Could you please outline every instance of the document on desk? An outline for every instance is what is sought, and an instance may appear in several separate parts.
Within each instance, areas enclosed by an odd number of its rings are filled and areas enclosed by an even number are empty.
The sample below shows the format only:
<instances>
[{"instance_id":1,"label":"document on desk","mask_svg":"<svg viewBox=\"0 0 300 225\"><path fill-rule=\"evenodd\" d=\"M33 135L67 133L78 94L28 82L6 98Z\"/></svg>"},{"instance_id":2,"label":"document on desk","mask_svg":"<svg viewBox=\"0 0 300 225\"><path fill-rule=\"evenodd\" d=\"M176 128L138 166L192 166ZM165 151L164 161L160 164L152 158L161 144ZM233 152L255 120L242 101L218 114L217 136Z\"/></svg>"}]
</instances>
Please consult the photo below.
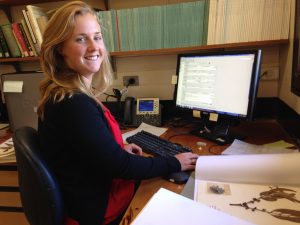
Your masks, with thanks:
<instances>
[{"instance_id":1,"label":"document on desk","mask_svg":"<svg viewBox=\"0 0 300 225\"><path fill-rule=\"evenodd\" d=\"M201 224L210 225L251 225L252 223L243 220L232 216L211 208L175 193L167 190L162 187L150 200L130 225L164 225L168 224L173 225L182 225L186 224L191 225L197 225Z\"/></svg>"},{"instance_id":2,"label":"document on desk","mask_svg":"<svg viewBox=\"0 0 300 225\"><path fill-rule=\"evenodd\" d=\"M159 136L163 134L163 133L167 131L167 128L163 128L150 125L145 123L141 123L141 125L137 128L134 130L127 132L123 134L122 133L122 137L125 144L126 142L126 138L127 138L143 130L153 134L157 136Z\"/></svg>"},{"instance_id":3,"label":"document on desk","mask_svg":"<svg viewBox=\"0 0 300 225\"><path fill-rule=\"evenodd\" d=\"M13 144L12 138L11 138L0 144L0 163L7 163L16 162L15 150Z\"/></svg>"},{"instance_id":4,"label":"document on desk","mask_svg":"<svg viewBox=\"0 0 300 225\"><path fill-rule=\"evenodd\" d=\"M293 225L300 224L300 153L288 154L266 154L242 155L200 156L197 161L195 172L195 182L194 199L198 202L205 204L210 207L240 218L244 219L255 224L264 225L268 224L277 225Z\"/></svg>"},{"instance_id":5,"label":"document on desk","mask_svg":"<svg viewBox=\"0 0 300 225\"><path fill-rule=\"evenodd\" d=\"M222 152L223 155L245 154L268 154L287 153L299 153L298 149L296 150L283 147L283 143L286 146L290 147L294 145L292 145L288 143L281 142L280 141L281 145L274 145L276 144L275 142L272 146L271 144L265 145L260 145L250 144L236 139L231 145Z\"/></svg>"}]
</instances>

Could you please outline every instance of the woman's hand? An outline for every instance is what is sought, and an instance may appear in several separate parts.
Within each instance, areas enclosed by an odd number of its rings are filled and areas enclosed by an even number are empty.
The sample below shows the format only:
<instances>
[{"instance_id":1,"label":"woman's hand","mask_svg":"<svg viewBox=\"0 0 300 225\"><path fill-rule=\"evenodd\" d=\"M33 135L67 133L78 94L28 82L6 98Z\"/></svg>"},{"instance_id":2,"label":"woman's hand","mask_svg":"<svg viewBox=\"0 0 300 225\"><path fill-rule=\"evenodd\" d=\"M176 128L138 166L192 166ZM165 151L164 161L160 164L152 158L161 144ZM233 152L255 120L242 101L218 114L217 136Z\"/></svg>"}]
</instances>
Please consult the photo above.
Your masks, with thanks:
<instances>
[{"instance_id":1,"label":"woman's hand","mask_svg":"<svg viewBox=\"0 0 300 225\"><path fill-rule=\"evenodd\" d=\"M142 148L137 145L133 143L129 144L128 144L124 146L125 151L129 152L128 153L137 155L141 156L143 152L142 153Z\"/></svg>"},{"instance_id":2,"label":"woman's hand","mask_svg":"<svg viewBox=\"0 0 300 225\"><path fill-rule=\"evenodd\" d=\"M187 152L189 153L181 153L174 156L179 160L179 161L181 165L181 169L182 171L189 170L194 170L196 165L197 159L199 156L199 155L193 153Z\"/></svg>"}]
</instances>

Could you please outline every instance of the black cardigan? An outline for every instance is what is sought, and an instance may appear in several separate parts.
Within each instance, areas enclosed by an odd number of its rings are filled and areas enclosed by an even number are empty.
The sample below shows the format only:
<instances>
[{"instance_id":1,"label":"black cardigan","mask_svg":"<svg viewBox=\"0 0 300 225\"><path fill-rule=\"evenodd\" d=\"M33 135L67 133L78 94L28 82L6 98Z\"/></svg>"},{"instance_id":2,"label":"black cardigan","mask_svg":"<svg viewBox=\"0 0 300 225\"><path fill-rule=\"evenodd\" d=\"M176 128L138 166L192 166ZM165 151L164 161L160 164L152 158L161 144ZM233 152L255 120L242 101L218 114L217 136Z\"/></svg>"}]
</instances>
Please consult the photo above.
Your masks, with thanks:
<instances>
[{"instance_id":1,"label":"black cardigan","mask_svg":"<svg viewBox=\"0 0 300 225\"><path fill-rule=\"evenodd\" d=\"M166 175L180 170L180 162L174 157L167 158L161 157L152 158L133 155L121 149L114 139L111 133L101 107L91 98L84 94L75 94L70 98L66 98L61 102L54 104L50 100L45 107L44 121L39 120L38 129L39 137L42 150L42 154L49 165L56 175L61 187L66 208L67 215L79 221L80 225L102 225L107 205L112 179L116 178L131 179L146 179Z\"/></svg>"}]
</instances>

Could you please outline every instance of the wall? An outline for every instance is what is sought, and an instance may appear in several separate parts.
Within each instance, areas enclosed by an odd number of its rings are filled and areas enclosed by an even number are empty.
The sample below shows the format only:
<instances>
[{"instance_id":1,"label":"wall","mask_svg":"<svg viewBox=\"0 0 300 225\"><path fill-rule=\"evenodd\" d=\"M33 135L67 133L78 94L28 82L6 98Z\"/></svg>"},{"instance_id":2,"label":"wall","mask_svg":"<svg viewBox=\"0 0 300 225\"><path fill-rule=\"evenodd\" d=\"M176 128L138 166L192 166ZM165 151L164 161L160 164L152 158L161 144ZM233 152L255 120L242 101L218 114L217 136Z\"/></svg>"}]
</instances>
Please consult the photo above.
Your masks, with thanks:
<instances>
[{"instance_id":1,"label":"wall","mask_svg":"<svg viewBox=\"0 0 300 225\"><path fill-rule=\"evenodd\" d=\"M134 75L139 75L140 87L129 87L128 93L124 97L128 96L143 97L158 97L164 100L169 100L173 98L173 93L174 87L171 83L171 76L176 73L176 55L167 55L161 56L153 56L118 58L116 60L116 70L115 74L117 78L112 87L121 89L123 88L122 84L123 76ZM119 0L111 0L109 7L112 9L118 9L140 7L156 5L169 4L183 2L189 2L192 0L156 0L152 1L140 0L129 0L125 1ZM263 57L262 72L267 68L279 68L279 49L278 45L273 47L269 47L263 48ZM278 80L261 80L259 85L258 96L261 97L278 97L279 84Z\"/></svg>"},{"instance_id":2,"label":"wall","mask_svg":"<svg viewBox=\"0 0 300 225\"><path fill-rule=\"evenodd\" d=\"M124 97L128 96L143 97L158 97L164 100L169 100L173 98L173 93L174 87L171 83L171 76L176 73L176 55L157 55L155 56L127 57L115 59L115 75L116 79L113 84L112 88L122 89L123 87L123 76L134 75L138 75L140 85L137 87L129 87L128 93ZM285 62L284 51L287 47L281 48L278 46L263 48L263 62L262 69L272 67L280 67L281 74L280 82L277 80L261 80L259 87L258 96L261 97L278 97L278 96L294 108L295 103L300 108L297 98L290 93L290 89L289 64L284 65ZM194 0L155 0L151 1L143 0L109 0L109 8L116 9L138 7L167 4L192 1ZM36 70L40 69L39 62L27 62L21 64L21 68L25 70ZM63 1L59 2L43 3L38 5L48 10L51 9L56 8L65 3L67 1ZM12 7L12 15L15 20L20 20L21 16L21 10L25 8L23 6ZM104 7L103 1L89 0L88 2L97 8ZM112 89L109 89L107 93L112 94ZM114 98L109 98L108 101L114 101ZM287 54L291 54L289 49ZM104 96L102 100L106 100Z\"/></svg>"}]
</instances>

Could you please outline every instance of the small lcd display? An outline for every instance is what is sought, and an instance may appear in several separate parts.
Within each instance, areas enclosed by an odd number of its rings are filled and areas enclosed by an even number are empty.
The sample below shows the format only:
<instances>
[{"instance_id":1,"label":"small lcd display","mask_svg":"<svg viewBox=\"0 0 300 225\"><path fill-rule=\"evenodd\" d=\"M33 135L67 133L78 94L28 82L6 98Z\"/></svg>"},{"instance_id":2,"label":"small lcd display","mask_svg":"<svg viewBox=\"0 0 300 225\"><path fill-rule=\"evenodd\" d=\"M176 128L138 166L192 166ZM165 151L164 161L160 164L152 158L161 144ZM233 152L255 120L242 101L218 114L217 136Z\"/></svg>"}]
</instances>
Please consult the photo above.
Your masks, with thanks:
<instances>
[{"instance_id":1,"label":"small lcd display","mask_svg":"<svg viewBox=\"0 0 300 225\"><path fill-rule=\"evenodd\" d=\"M154 111L154 100L140 100L139 103L138 110L141 112L150 112Z\"/></svg>"}]
</instances>

